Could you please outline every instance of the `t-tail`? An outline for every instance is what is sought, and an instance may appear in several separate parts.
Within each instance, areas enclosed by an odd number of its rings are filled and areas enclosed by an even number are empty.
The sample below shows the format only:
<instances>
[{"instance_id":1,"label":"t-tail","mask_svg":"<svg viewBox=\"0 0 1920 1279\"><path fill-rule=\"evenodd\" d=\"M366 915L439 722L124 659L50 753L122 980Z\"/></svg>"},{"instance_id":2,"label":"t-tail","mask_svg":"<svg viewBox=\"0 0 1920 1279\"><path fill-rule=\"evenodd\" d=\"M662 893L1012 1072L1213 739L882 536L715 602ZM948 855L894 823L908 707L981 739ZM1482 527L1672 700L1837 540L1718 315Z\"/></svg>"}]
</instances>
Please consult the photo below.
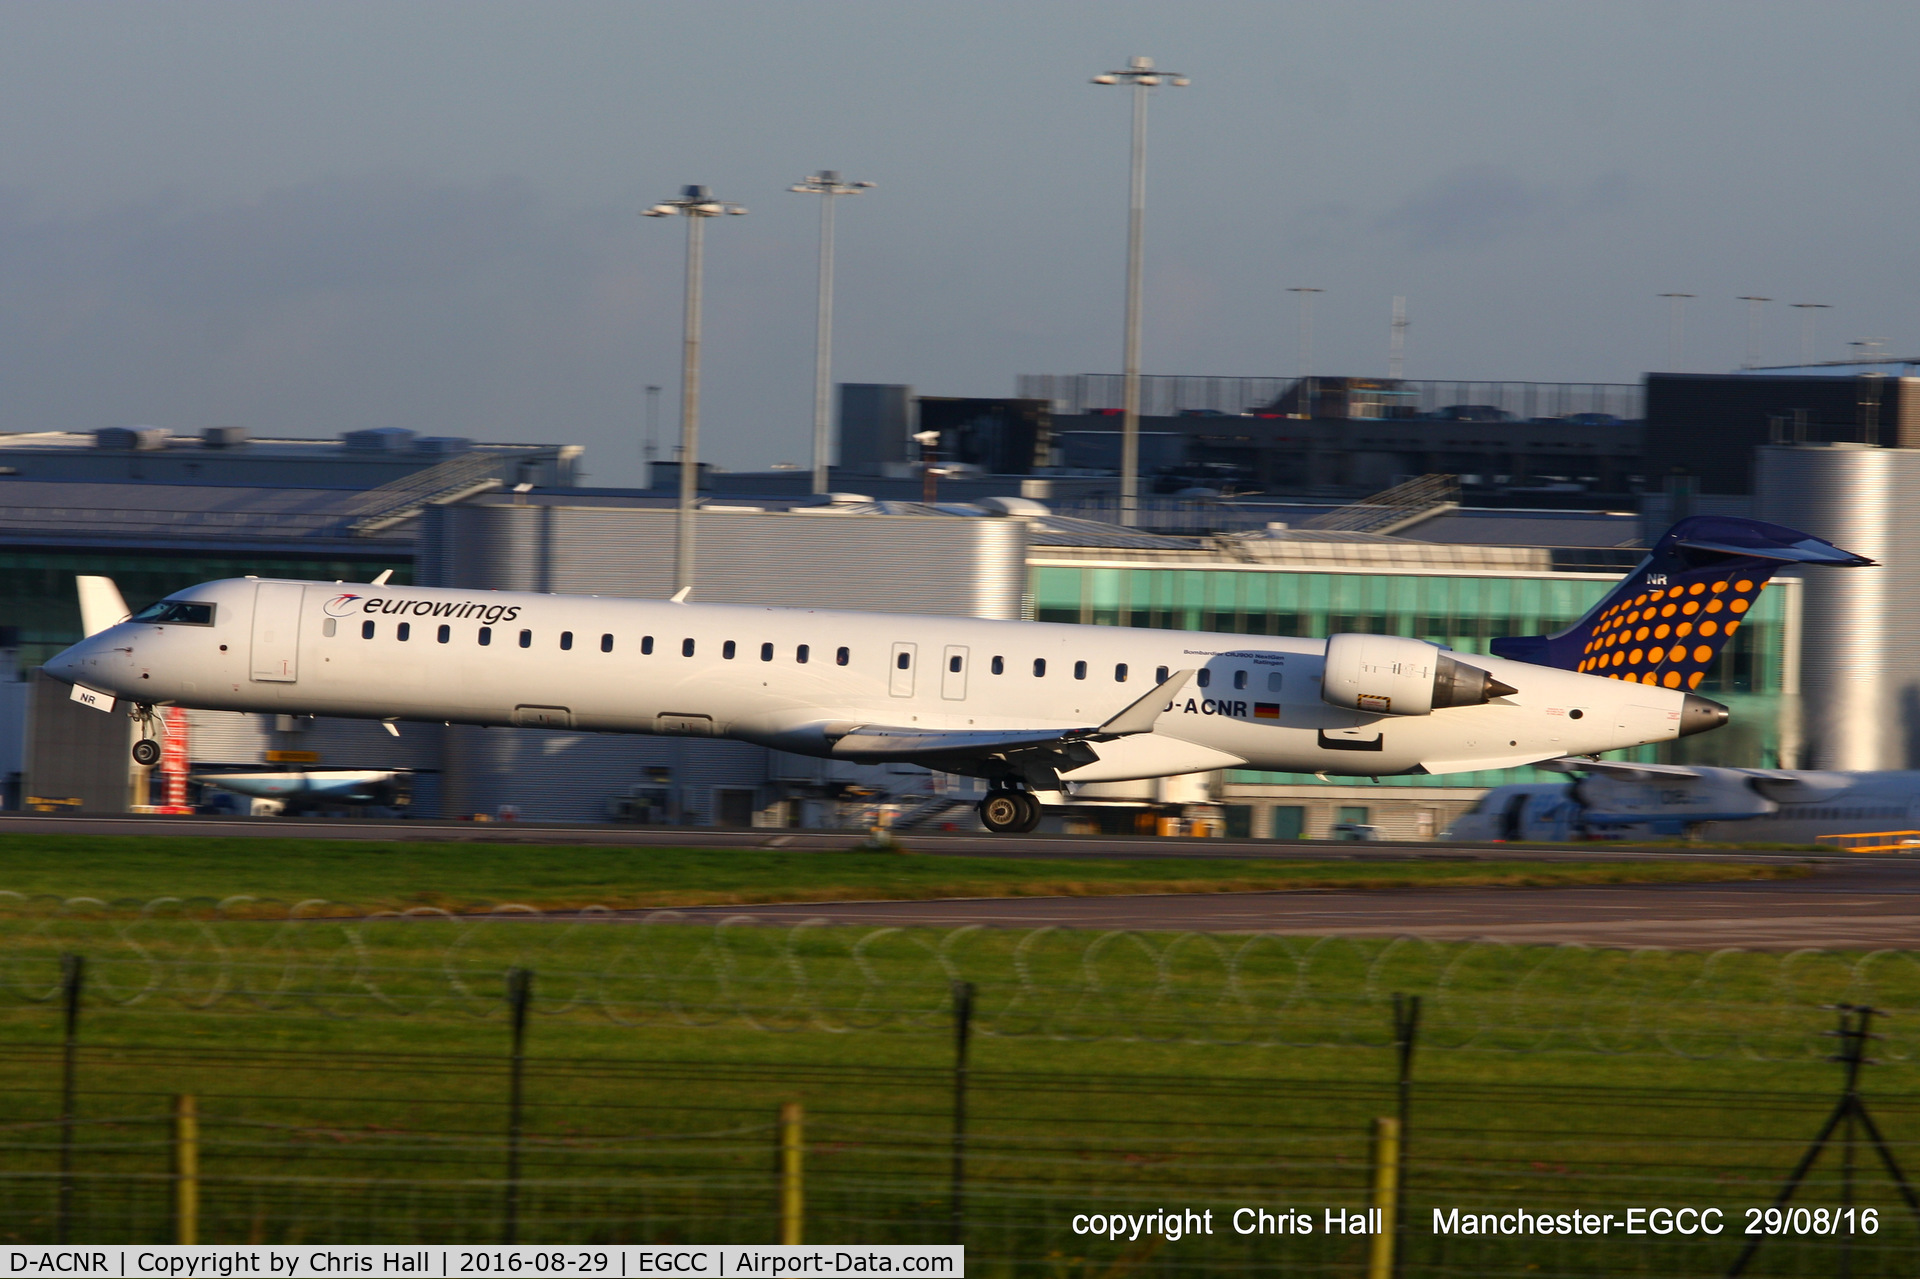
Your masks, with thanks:
<instances>
[{"instance_id":1,"label":"t-tail","mask_svg":"<svg viewBox=\"0 0 1920 1279\"><path fill-rule=\"evenodd\" d=\"M1679 521L1656 543L1648 557L1603 600L1571 627L1552 635L1493 639L1490 649L1498 657L1669 688L1693 690L1776 571L1799 563L1863 568L1876 562L1784 526L1733 517L1698 516Z\"/></svg>"}]
</instances>

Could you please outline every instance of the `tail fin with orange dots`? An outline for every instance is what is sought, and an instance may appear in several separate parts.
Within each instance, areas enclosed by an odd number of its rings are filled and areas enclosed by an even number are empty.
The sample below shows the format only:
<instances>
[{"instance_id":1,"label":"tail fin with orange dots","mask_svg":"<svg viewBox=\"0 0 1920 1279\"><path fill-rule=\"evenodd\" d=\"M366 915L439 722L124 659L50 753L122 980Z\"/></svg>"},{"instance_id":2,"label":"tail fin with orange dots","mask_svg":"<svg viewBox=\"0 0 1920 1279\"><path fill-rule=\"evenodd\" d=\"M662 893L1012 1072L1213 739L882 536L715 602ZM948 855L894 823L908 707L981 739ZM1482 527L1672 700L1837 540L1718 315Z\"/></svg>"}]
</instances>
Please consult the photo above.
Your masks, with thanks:
<instances>
[{"instance_id":1,"label":"tail fin with orange dots","mask_svg":"<svg viewBox=\"0 0 1920 1279\"><path fill-rule=\"evenodd\" d=\"M1591 611L1572 626L1554 635L1492 639L1490 649L1497 657L1679 689L1694 689L1775 571L1798 563L1865 568L1876 562L1790 528L1734 517L1696 516L1678 522L1656 543L1648 557Z\"/></svg>"}]
</instances>

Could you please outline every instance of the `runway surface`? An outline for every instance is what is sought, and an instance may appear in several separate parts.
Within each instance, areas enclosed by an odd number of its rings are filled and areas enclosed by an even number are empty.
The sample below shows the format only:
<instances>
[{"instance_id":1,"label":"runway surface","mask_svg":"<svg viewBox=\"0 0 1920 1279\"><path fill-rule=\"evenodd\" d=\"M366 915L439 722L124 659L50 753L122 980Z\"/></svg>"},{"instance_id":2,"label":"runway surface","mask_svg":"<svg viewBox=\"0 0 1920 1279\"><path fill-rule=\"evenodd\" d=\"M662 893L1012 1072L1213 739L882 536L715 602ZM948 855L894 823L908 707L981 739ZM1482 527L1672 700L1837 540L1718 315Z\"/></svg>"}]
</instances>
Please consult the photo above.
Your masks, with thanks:
<instances>
[{"instance_id":1,"label":"runway surface","mask_svg":"<svg viewBox=\"0 0 1920 1279\"><path fill-rule=\"evenodd\" d=\"M113 816L48 816L0 813L0 831L82 835L136 834L233 838L272 838L593 846L770 849L833 852L855 847L865 836L855 831L454 822L431 820ZM1395 842L1374 843L1137 836L1004 835L912 830L900 834L900 843L913 852L928 855L1079 859L1187 858L1322 860L1631 860L1647 858L1731 858L1739 860L1804 860L1809 854L1732 853L1598 844L1569 849L1531 849L1492 845Z\"/></svg>"},{"instance_id":2,"label":"runway surface","mask_svg":"<svg viewBox=\"0 0 1920 1279\"><path fill-rule=\"evenodd\" d=\"M1362 937L1416 936L1452 940L1493 939L1516 944L1579 944L1614 947L1794 949L1920 948L1920 864L1851 862L1823 865L1811 879L1706 886L1634 885L1544 889L1397 889L1362 892L1303 892L856 903L692 909L678 913L685 919L710 921L746 915L766 924L791 924L812 918L853 925L1038 927L1245 932Z\"/></svg>"},{"instance_id":3,"label":"runway surface","mask_svg":"<svg viewBox=\"0 0 1920 1279\"><path fill-rule=\"evenodd\" d=\"M773 926L815 919L852 925L1177 930L1375 937L1402 935L1531 943L1694 948L1920 948L1920 859L1834 854L1682 851L1604 847L1544 850L1490 846L1031 836L1015 837L913 832L904 842L921 854L1063 859L1168 857L1259 858L1318 861L1671 859L1814 862L1815 874L1806 879L1718 885L1632 885L1537 889L1448 888L952 900L691 908L675 913L690 922L745 916ZM447 841L810 850L826 853L849 848L858 838L849 832L743 831L359 821L6 816L0 831L443 842Z\"/></svg>"}]
</instances>

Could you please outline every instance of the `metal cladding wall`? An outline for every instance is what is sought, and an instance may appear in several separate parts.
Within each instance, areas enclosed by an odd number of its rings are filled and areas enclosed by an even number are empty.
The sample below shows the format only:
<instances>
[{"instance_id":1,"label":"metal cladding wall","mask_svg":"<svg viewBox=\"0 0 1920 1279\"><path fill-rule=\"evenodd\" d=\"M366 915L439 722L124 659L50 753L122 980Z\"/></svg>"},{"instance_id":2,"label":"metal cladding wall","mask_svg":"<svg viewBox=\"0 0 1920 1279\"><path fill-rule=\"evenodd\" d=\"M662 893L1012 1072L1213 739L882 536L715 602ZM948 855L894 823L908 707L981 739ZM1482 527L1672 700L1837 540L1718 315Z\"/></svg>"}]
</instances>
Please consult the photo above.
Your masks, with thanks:
<instances>
[{"instance_id":1,"label":"metal cladding wall","mask_svg":"<svg viewBox=\"0 0 1920 1279\"><path fill-rule=\"evenodd\" d=\"M1831 445L1762 447L1756 453L1757 517L1803 530L1880 562L1878 568L1809 570L1805 573L1801 668L1806 754L1799 766L1843 770L1920 768L1920 450Z\"/></svg>"},{"instance_id":2,"label":"metal cladding wall","mask_svg":"<svg viewBox=\"0 0 1920 1279\"><path fill-rule=\"evenodd\" d=\"M697 522L696 601L1017 619L1026 585L1027 524L1020 519L702 511ZM663 598L672 592L675 511L659 507L514 504L500 498L427 509L416 577L420 585Z\"/></svg>"},{"instance_id":3,"label":"metal cladding wall","mask_svg":"<svg viewBox=\"0 0 1920 1279\"><path fill-rule=\"evenodd\" d=\"M695 599L703 602L1018 618L1026 585L1027 526L1021 519L723 512L703 512L698 520ZM528 820L602 821L607 800L661 767L669 770L675 801L694 823L717 821L717 791L751 788L763 803L775 798L768 751L742 743L675 738L455 726L446 730L441 764L446 814L491 813L510 803ZM421 585L661 598L671 593L675 511L658 507L530 502L522 506L502 497L428 509L416 568Z\"/></svg>"},{"instance_id":4,"label":"metal cladding wall","mask_svg":"<svg viewBox=\"0 0 1920 1279\"><path fill-rule=\"evenodd\" d=\"M1759 492L1753 451L1774 440L1772 416L1803 414L1809 441L1850 440L1887 447L1920 447L1920 378L1738 374L1719 375L1655 373L1646 377L1645 475L1655 487L1676 470L1694 477L1705 494L1743 494Z\"/></svg>"}]
</instances>

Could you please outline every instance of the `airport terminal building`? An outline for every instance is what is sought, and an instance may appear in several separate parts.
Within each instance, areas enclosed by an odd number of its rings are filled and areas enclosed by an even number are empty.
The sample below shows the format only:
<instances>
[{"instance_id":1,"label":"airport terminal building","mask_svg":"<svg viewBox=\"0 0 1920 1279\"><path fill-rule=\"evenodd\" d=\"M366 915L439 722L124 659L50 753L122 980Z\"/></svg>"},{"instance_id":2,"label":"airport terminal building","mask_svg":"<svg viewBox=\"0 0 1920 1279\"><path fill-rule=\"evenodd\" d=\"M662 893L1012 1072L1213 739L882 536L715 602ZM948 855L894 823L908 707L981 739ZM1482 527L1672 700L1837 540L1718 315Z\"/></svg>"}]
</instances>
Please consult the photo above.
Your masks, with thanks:
<instances>
[{"instance_id":1,"label":"airport terminal building","mask_svg":"<svg viewBox=\"0 0 1920 1279\"><path fill-rule=\"evenodd\" d=\"M1647 530L1638 512L1461 507L1444 492L1398 503L1385 521L1377 508L1301 504L1297 517L1210 536L1159 534L1061 514L1010 478L996 499L984 477L959 501L711 497L699 517L698 595L706 601L1019 618L1051 622L1318 637L1350 630L1411 636L1476 654L1495 636L1547 633L1574 620L1641 558ZM397 583L659 597L671 591L672 504L651 492L572 488L573 450L550 445L476 446L451 457L400 450L405 469L295 486L283 481L309 472L134 480L127 443L61 443L61 466L92 446L99 473L0 476L0 555L8 558L12 657L23 674L79 634L72 574L114 575L134 607L199 580L248 574L362 581L391 568ZM1920 547L1920 450L1845 441L1789 441L1756 449L1753 489L1738 512L1791 524L1882 561L1884 569L1777 577L1698 691L1733 708L1728 728L1639 753L1642 758L1765 767L1899 768L1920 764L1920 678L1902 601L1917 597L1904 578ZM194 768L325 765L410 770L414 811L434 817L515 814L526 820L641 820L733 825L835 825L884 805L917 821L964 820L972 783L903 767L855 767L721 741L405 723L397 740L372 723L194 712L188 716ZM1346 779L1246 772L1091 786L1059 818L1075 830L1143 831L1166 819L1204 820L1226 833L1327 838L1340 826L1374 826L1389 838L1434 835L1489 786L1530 778L1531 769L1484 774ZM10 804L112 811L154 799L105 718L64 701L66 688L44 679L0 700ZM354 465L352 442L296 441L332 465ZM232 443L171 445L176 451L246 449Z\"/></svg>"}]
</instances>

